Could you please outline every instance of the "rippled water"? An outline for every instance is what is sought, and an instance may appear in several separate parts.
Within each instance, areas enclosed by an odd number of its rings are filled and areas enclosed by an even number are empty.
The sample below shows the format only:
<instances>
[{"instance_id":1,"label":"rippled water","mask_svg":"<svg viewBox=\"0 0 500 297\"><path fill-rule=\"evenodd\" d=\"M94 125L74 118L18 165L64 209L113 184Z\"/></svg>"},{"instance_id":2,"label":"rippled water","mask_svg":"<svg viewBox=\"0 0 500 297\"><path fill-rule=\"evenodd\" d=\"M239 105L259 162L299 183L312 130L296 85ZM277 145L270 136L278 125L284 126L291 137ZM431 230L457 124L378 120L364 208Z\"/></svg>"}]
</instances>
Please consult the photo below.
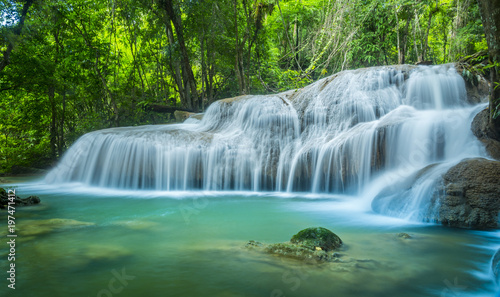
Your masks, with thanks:
<instances>
[{"instance_id":1,"label":"rippled water","mask_svg":"<svg viewBox=\"0 0 500 297\"><path fill-rule=\"evenodd\" d=\"M245 193L217 192L206 193L172 192L123 192L105 191L71 185L64 188L49 187L41 184L25 184L17 188L17 194L22 197L33 194L40 195L43 204L36 206L18 209L16 215L18 231L16 250L16 291L9 291L4 276L0 293L11 296L304 296L494 296L496 289L490 273L490 258L500 244L498 233L449 229L434 225L415 223L373 214L363 197L302 194ZM322 226L332 230L341 237L345 244L339 251L341 262L313 265L290 259L281 258L245 248L248 239L266 243L285 242L298 231L309 226ZM93 225L75 225L53 229L40 230L40 223L55 218L75 220ZM7 266L6 245L2 245L0 263L4 271ZM400 231L410 234L413 238L405 239L396 236ZM2 212L2 221L7 220Z\"/></svg>"}]
</instances>

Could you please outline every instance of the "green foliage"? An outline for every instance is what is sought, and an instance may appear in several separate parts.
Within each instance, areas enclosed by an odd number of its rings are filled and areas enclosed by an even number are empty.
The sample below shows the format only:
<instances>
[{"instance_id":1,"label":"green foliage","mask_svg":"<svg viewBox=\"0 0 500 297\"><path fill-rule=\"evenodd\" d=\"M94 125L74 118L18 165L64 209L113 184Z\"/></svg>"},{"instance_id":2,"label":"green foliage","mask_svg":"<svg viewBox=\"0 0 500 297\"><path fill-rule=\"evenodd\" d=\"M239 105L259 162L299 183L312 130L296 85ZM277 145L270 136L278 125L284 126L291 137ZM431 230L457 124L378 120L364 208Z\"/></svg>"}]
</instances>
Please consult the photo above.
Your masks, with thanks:
<instances>
[{"instance_id":1,"label":"green foliage","mask_svg":"<svg viewBox=\"0 0 500 297\"><path fill-rule=\"evenodd\" d=\"M500 117L500 98L492 98L493 102L492 101L493 110L491 111L493 120L494 119L496 119ZM500 83L498 82L494 82L494 89L496 90L500 89Z\"/></svg>"}]
</instances>

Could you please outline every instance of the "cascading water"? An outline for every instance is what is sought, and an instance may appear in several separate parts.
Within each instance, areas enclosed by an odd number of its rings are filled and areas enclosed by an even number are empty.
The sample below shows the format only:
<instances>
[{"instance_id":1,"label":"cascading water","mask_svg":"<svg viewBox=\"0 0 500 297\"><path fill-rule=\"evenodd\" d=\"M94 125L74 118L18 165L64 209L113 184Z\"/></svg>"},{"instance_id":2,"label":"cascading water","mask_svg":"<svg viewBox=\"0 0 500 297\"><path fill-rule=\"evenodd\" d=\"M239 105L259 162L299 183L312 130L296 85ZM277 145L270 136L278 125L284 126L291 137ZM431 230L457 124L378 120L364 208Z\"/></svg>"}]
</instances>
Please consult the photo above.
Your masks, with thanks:
<instances>
[{"instance_id":1,"label":"cascading water","mask_svg":"<svg viewBox=\"0 0 500 297\"><path fill-rule=\"evenodd\" d=\"M442 296L456 294L473 297L491 296L498 291L498 256L491 259L500 245L500 234L492 232L445 229L407 221L439 221L440 201L446 202L449 196L438 197L443 174L466 157L487 157L482 145L471 132L471 121L486 104L469 104L464 81L451 64L438 66L393 66L345 71L300 89L269 96L244 96L218 101L211 105L201 120L191 118L181 124L106 129L84 135L69 149L59 164L46 177L47 186L34 183L19 189L21 195L41 195L43 203L36 214L30 212L28 221L20 216L19 229L24 240L19 246L21 274L17 290L28 297L37 286L40 296L71 295L76 297L105 294L112 266L130 282L123 290L127 296L172 294L182 296L284 295L289 296ZM339 235L346 245L337 252L340 260L315 266L242 248L251 238L265 244L286 241L299 230L310 226L324 226ZM62 280L75 286L60 286Z\"/></svg>"},{"instance_id":2,"label":"cascading water","mask_svg":"<svg viewBox=\"0 0 500 297\"><path fill-rule=\"evenodd\" d=\"M343 72L321 80L303 89L265 96L244 96L218 101L211 105L201 121L189 120L181 124L106 129L85 134L70 148L58 166L47 175L46 181L50 183L78 182L92 186L127 189L178 190L240 190L263 191L295 191L360 194L376 182L388 186L433 163L453 164L466 157L485 155L480 145L470 131L470 121L479 108L468 103L464 81L451 64L431 67L398 66L370 68ZM450 166L434 166L442 171Z\"/></svg>"}]
</instances>

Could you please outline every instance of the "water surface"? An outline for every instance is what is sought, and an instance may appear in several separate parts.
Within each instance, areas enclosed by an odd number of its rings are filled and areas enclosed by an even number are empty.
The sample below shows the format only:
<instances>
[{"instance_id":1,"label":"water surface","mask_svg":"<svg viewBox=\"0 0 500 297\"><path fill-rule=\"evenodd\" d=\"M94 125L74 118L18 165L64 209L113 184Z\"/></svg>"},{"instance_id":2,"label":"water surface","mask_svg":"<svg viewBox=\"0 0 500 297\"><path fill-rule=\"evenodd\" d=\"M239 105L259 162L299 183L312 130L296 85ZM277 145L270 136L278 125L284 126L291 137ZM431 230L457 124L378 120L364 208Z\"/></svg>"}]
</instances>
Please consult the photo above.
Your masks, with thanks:
<instances>
[{"instance_id":1,"label":"water surface","mask_svg":"<svg viewBox=\"0 0 500 297\"><path fill-rule=\"evenodd\" d=\"M496 289L490 274L490 259L499 245L498 233L449 229L430 224L415 223L374 214L360 197L327 195L225 192L118 192L72 187L63 189L41 185L26 184L17 188L17 194L23 197L33 194L40 195L43 204L20 209L16 213L18 235L16 249L16 291L8 291L6 280L0 292L7 292L11 296L303 296L493 296ZM334 263L314 264L276 257L246 248L245 244L251 239L265 243L285 242L299 230L313 226L323 226L335 232L346 244L338 251L341 261ZM45 233L30 235L38 229L29 228L53 218L69 219L92 224L79 226L74 222L65 228L47 229ZM0 261L2 267L7 267L7 250L4 244ZM413 238L407 239L396 237L399 232L407 232ZM2 220L7 220L2 212Z\"/></svg>"}]
</instances>

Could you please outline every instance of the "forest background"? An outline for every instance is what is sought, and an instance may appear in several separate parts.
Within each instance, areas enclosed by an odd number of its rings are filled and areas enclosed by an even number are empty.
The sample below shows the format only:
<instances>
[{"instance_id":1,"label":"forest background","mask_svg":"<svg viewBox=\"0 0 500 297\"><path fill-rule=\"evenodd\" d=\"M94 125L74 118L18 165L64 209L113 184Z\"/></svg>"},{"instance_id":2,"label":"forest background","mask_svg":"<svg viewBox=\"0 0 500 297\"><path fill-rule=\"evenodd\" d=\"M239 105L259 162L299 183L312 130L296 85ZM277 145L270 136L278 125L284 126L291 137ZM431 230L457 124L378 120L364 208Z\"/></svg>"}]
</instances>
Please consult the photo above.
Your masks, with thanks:
<instances>
[{"instance_id":1,"label":"forest background","mask_svg":"<svg viewBox=\"0 0 500 297\"><path fill-rule=\"evenodd\" d=\"M316 80L342 70L381 65L406 64L428 61L438 64L453 62L472 54L477 62L487 59L487 45L477 2L473 0L220 0L35 0L13 1L1 0L0 5L0 59L0 173L22 173L28 168L46 168L51 166L78 137L90 131L111 127L169 123L173 121L172 111L176 109L202 112L215 100L245 94L268 94L302 87Z\"/></svg>"}]
</instances>

